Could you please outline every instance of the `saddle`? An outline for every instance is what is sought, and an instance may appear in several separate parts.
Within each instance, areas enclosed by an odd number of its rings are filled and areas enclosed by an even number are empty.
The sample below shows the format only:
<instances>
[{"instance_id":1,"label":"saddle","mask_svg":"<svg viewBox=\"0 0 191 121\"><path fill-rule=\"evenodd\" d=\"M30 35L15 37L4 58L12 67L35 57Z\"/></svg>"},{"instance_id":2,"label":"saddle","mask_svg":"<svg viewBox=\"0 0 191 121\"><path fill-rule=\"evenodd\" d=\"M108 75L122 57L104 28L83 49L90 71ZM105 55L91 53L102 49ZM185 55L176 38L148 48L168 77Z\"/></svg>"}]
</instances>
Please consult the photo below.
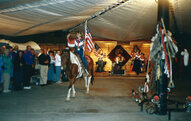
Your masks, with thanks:
<instances>
[{"instance_id":1,"label":"saddle","mask_svg":"<svg viewBox=\"0 0 191 121\"><path fill-rule=\"evenodd\" d=\"M83 65L81 60L79 56L78 54L78 56L72 52L70 50L70 61L72 64L76 64L78 67L78 73L79 73L77 77L77 78L81 77L83 73L82 70L82 65Z\"/></svg>"},{"instance_id":2,"label":"saddle","mask_svg":"<svg viewBox=\"0 0 191 121\"><path fill-rule=\"evenodd\" d=\"M87 76L88 74L88 73L83 64L79 54L78 53L74 53L70 51L70 59L71 63L78 65L78 70L79 74L78 74L77 78L81 77L83 74L83 76Z\"/></svg>"}]
</instances>

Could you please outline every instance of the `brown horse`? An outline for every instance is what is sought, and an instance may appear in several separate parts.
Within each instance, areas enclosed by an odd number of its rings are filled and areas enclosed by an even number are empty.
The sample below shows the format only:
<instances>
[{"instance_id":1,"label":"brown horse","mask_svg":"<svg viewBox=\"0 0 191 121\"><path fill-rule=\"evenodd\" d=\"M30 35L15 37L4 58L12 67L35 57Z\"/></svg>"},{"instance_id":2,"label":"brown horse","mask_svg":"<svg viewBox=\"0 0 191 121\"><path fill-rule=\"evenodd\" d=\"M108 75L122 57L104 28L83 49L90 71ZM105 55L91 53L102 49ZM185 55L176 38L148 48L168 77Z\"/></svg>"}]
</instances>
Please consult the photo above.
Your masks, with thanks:
<instances>
[{"instance_id":1,"label":"brown horse","mask_svg":"<svg viewBox=\"0 0 191 121\"><path fill-rule=\"evenodd\" d=\"M76 63L72 63L71 61L71 57L73 53L69 50L65 49L63 52L63 53L61 57L63 70L65 73L69 81L68 93L67 96L66 101L70 101L70 93L72 89L72 97L75 97L75 93L76 93L74 86L74 84L77 78L81 77L83 75L85 81L86 93L89 93L89 89L90 81L93 85L93 79L94 81L93 74L93 61L91 57L87 56L86 57L88 64L87 63L87 68L88 74L84 74L84 72L82 75L78 75L80 74L79 72L79 68L77 64Z\"/></svg>"}]
</instances>

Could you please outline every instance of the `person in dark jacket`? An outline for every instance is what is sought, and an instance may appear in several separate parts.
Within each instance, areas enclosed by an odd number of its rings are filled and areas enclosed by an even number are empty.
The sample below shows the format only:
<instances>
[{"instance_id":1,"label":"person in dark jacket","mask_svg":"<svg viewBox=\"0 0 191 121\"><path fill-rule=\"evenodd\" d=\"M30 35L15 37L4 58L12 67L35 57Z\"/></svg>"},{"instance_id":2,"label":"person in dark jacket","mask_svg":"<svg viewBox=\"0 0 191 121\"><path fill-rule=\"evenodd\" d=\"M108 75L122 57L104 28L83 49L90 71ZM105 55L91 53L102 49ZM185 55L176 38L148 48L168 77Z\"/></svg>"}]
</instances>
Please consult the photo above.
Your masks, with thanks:
<instances>
[{"instance_id":1,"label":"person in dark jacket","mask_svg":"<svg viewBox=\"0 0 191 121\"><path fill-rule=\"evenodd\" d=\"M47 83L48 67L49 69L50 63L50 58L48 54L47 53L47 49L44 49L44 52L39 56L38 61L39 59L40 69L40 84L41 86L45 86Z\"/></svg>"},{"instance_id":2,"label":"person in dark jacket","mask_svg":"<svg viewBox=\"0 0 191 121\"><path fill-rule=\"evenodd\" d=\"M32 46L28 45L26 50L24 51L24 55L23 55L25 63L24 65L23 72L24 78L23 76L24 80L23 85L24 85L24 89L31 89L30 84L30 80L32 75L31 71L32 73L33 58L31 51L31 47Z\"/></svg>"},{"instance_id":3,"label":"person in dark jacket","mask_svg":"<svg viewBox=\"0 0 191 121\"><path fill-rule=\"evenodd\" d=\"M33 59L32 70L31 74L32 72L32 75L35 75L35 63L36 65L35 60L36 58L35 51L32 47L31 49L32 57Z\"/></svg>"},{"instance_id":4,"label":"person in dark jacket","mask_svg":"<svg viewBox=\"0 0 191 121\"><path fill-rule=\"evenodd\" d=\"M18 54L15 55L15 58L13 63L14 67L14 74L13 72L14 76L13 74L14 78L14 90L21 90L22 89L23 75L23 71L24 59L22 51L19 51Z\"/></svg>"}]
</instances>

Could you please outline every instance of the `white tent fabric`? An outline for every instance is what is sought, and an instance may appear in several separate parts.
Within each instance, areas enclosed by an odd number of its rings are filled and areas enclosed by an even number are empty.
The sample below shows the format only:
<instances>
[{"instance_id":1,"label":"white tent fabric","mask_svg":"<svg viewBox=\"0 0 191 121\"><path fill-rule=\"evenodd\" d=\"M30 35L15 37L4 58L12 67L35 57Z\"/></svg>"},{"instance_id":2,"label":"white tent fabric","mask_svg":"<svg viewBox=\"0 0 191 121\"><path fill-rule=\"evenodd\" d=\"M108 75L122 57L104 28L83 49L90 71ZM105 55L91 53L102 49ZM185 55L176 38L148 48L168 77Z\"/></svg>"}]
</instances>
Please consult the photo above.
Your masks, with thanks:
<instances>
[{"instance_id":1,"label":"white tent fabric","mask_svg":"<svg viewBox=\"0 0 191 121\"><path fill-rule=\"evenodd\" d=\"M60 30L69 28L85 20L93 14L105 8L111 4L115 3L118 0L93 0L95 1L87 0L39 0L39 1L22 4L5 9L0 10L0 22L1 20L0 27L0 33L8 35L15 35L17 36L22 35L26 35L40 33L57 30ZM11 1L8 2L11 4Z\"/></svg>"},{"instance_id":2,"label":"white tent fabric","mask_svg":"<svg viewBox=\"0 0 191 121\"><path fill-rule=\"evenodd\" d=\"M21 43L23 44L19 43L15 43L10 41L11 40L0 39L0 43L4 43L8 44L12 47L15 47L17 45L18 46L20 50L25 50L27 45L30 45L35 51L39 51L41 49L39 45L35 42L34 41L30 41L26 43Z\"/></svg>"},{"instance_id":3,"label":"white tent fabric","mask_svg":"<svg viewBox=\"0 0 191 121\"><path fill-rule=\"evenodd\" d=\"M99 38L103 38L115 40L126 41L130 40L147 39L151 37L151 35L153 35L155 31L155 27L157 23L157 5L155 1L153 0L133 0L128 2L127 2L119 7L116 8L109 11L104 14L93 19L88 22L88 26L90 30L94 35L95 36ZM85 25L81 25L81 26L77 28L77 30L81 28Z\"/></svg>"},{"instance_id":4,"label":"white tent fabric","mask_svg":"<svg viewBox=\"0 0 191 121\"><path fill-rule=\"evenodd\" d=\"M17 36L36 34L58 30L65 30L73 27L83 22L89 18L96 13L102 11L110 6L115 4L122 0L13 0L0 0L0 34L6 35ZM125 41L150 38L155 32L155 27L157 23L157 0L128 0L128 1L111 10L88 21L88 26L90 30L92 35L96 38L103 38L115 40ZM191 24L188 23L191 21L191 0L169 0L174 13L178 28L180 32L184 32L191 33ZM81 26L74 28L75 31L84 29L83 23ZM171 20L171 28L173 32L174 27L173 20Z\"/></svg>"}]
</instances>

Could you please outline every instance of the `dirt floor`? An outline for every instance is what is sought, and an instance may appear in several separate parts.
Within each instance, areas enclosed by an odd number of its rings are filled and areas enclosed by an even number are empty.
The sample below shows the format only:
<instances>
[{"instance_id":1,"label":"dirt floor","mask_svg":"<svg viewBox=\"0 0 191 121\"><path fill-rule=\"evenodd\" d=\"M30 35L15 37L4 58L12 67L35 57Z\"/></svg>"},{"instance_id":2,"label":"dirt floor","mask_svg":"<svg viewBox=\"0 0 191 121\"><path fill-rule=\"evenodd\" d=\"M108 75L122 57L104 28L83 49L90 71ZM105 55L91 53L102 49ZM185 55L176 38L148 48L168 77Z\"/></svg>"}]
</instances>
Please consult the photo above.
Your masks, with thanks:
<instances>
[{"instance_id":1,"label":"dirt floor","mask_svg":"<svg viewBox=\"0 0 191 121\"><path fill-rule=\"evenodd\" d=\"M123 77L117 76L115 77L95 77L95 83L90 89L90 94L86 95L84 87L84 81L81 79L78 80L75 85L77 93L76 94L76 98L71 98L71 102L65 102L67 91L68 81L61 84L53 84L43 87L33 85L31 90L16 91L6 94L0 94L0 121L168 121L168 115L162 116L156 114L150 115L144 111L140 113L140 108L135 101L135 99L131 97L131 90L132 88L136 89L144 83L144 77ZM175 89L173 97L181 101L185 101L185 96L191 93L191 91L188 84L180 82L176 82L177 88ZM172 121L191 121L191 113L183 112L172 112Z\"/></svg>"}]
</instances>

